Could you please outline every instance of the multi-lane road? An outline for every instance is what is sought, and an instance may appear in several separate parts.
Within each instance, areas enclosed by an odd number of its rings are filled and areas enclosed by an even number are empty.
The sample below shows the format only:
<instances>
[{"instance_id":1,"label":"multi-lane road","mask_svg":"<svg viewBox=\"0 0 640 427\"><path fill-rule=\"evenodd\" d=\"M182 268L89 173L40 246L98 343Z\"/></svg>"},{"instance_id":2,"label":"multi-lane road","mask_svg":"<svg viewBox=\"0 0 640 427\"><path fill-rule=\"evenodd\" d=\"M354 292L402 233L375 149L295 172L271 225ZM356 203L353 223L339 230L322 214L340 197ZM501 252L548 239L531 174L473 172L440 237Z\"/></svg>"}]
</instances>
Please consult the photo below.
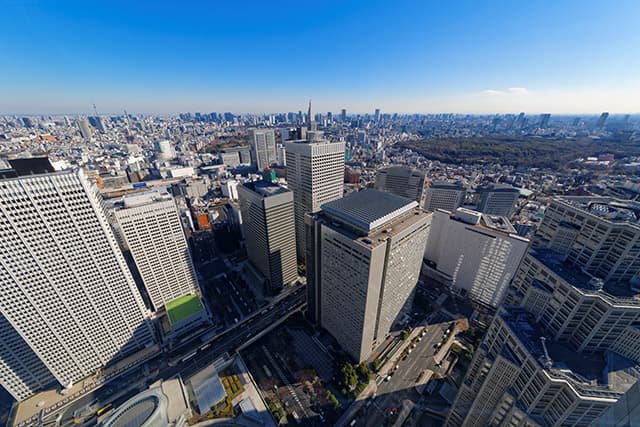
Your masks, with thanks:
<instances>
[{"instance_id":1,"label":"multi-lane road","mask_svg":"<svg viewBox=\"0 0 640 427\"><path fill-rule=\"evenodd\" d=\"M375 397L369 399L362 409L356 415L356 425L376 427L388 424L392 411L396 412L400 411L404 401L410 400L417 403L421 396L415 388L418 378L423 371L428 369L438 372L439 368L436 364L433 356L436 350L436 345L440 342L445 331L451 324L450 320L439 323L426 324L426 334L420 341L415 343L415 348L411 348L411 353L407 355L397 363L397 367L388 381L382 377L377 379L378 386Z\"/></svg>"},{"instance_id":2,"label":"multi-lane road","mask_svg":"<svg viewBox=\"0 0 640 427\"><path fill-rule=\"evenodd\" d=\"M161 353L155 358L146 362L150 364L157 364L159 368L158 378L167 379L179 373L186 378L195 373L226 353L231 353L249 341L263 335L290 315L304 308L306 304L305 286L299 286L285 295L217 335L205 340L201 339L195 340L168 353ZM125 384L129 385L132 389L140 386L140 377L135 373L130 373L110 380L103 385L104 390L90 393L78 399L65 408L60 425L64 426L73 424L73 412L89 404L100 408L108 403L111 396L103 391L112 388L109 384L118 384L118 389L123 392L119 387ZM57 414L51 413L47 418L55 418ZM204 333L202 336L212 335Z\"/></svg>"}]
</instances>

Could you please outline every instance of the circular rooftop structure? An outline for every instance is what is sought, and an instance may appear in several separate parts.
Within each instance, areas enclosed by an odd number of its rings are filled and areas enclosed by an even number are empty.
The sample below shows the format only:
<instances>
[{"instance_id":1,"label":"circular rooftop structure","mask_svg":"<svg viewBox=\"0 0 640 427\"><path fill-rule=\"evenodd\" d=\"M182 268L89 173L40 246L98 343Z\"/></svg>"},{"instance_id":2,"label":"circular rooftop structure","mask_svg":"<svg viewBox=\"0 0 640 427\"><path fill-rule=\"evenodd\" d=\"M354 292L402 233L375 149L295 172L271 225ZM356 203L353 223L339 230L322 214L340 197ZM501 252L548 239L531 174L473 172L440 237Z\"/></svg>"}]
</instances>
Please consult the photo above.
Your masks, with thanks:
<instances>
[{"instance_id":1,"label":"circular rooftop structure","mask_svg":"<svg viewBox=\"0 0 640 427\"><path fill-rule=\"evenodd\" d=\"M162 392L160 388L154 388L139 394L133 397L121 405L117 410L101 423L101 427L165 427L168 425L167 412L167 398Z\"/></svg>"}]
</instances>

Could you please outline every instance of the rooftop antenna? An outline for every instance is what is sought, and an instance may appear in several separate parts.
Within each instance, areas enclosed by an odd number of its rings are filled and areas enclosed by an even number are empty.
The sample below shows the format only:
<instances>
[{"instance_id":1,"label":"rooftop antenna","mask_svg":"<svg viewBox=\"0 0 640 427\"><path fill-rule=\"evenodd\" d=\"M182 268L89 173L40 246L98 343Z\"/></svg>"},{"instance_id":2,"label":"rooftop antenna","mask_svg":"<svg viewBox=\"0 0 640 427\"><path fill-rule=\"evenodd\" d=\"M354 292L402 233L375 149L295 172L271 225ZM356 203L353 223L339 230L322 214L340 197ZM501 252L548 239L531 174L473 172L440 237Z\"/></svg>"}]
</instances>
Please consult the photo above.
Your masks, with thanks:
<instances>
[{"instance_id":1,"label":"rooftop antenna","mask_svg":"<svg viewBox=\"0 0 640 427\"><path fill-rule=\"evenodd\" d=\"M546 338L544 337L540 337L540 340L543 348L544 354L544 359L542 362L544 367L548 369L549 369L553 366L553 362L549 355L546 345Z\"/></svg>"}]
</instances>

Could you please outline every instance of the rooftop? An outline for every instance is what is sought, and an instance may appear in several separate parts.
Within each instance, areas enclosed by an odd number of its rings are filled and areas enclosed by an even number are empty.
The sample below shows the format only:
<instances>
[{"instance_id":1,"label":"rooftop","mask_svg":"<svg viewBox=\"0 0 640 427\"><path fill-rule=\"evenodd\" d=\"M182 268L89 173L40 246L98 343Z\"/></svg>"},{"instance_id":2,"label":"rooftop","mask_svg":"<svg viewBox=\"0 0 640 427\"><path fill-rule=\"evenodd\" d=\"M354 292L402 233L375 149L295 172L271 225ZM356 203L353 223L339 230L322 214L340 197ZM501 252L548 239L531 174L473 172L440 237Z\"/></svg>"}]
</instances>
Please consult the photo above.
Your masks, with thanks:
<instances>
[{"instance_id":1,"label":"rooftop","mask_svg":"<svg viewBox=\"0 0 640 427\"><path fill-rule=\"evenodd\" d=\"M33 157L29 158L20 158L7 160L11 168L5 169L0 169L0 179L15 178L23 176L44 174L45 173L53 173L55 170L47 157Z\"/></svg>"},{"instance_id":2,"label":"rooftop","mask_svg":"<svg viewBox=\"0 0 640 427\"><path fill-rule=\"evenodd\" d=\"M264 197L268 197L273 195L285 193L291 191L277 184L267 181L261 180L263 181L249 182L243 184L246 188L250 189Z\"/></svg>"},{"instance_id":3,"label":"rooftop","mask_svg":"<svg viewBox=\"0 0 640 427\"><path fill-rule=\"evenodd\" d=\"M166 304L165 306L171 325L175 324L190 317L203 311L204 308L198 295L194 294L189 294L178 298Z\"/></svg>"},{"instance_id":4,"label":"rooftop","mask_svg":"<svg viewBox=\"0 0 640 427\"><path fill-rule=\"evenodd\" d=\"M370 189L363 191L352 193L340 199L323 204L321 208L328 216L345 223L366 234L379 227L391 221L398 216L411 210L418 206L417 202L391 193Z\"/></svg>"},{"instance_id":5,"label":"rooftop","mask_svg":"<svg viewBox=\"0 0 640 427\"><path fill-rule=\"evenodd\" d=\"M634 298L636 295L627 284L614 282L609 282L605 283L600 279L588 273L582 269L569 263L564 261L558 253L548 249L531 249L529 254L568 283L577 288L590 292L600 292L604 297L609 296L624 299Z\"/></svg>"},{"instance_id":6,"label":"rooftop","mask_svg":"<svg viewBox=\"0 0 640 427\"><path fill-rule=\"evenodd\" d=\"M640 203L630 200L621 200L610 197L575 197L565 196L557 198L562 202L608 221L615 223L638 223L640 219Z\"/></svg>"},{"instance_id":7,"label":"rooftop","mask_svg":"<svg viewBox=\"0 0 640 427\"><path fill-rule=\"evenodd\" d=\"M488 186L480 188L477 189L478 192L511 192L515 193L516 192L520 193L520 189L506 184L493 184Z\"/></svg>"},{"instance_id":8,"label":"rooftop","mask_svg":"<svg viewBox=\"0 0 640 427\"><path fill-rule=\"evenodd\" d=\"M465 189L462 183L461 182L439 181L433 181L429 186L429 188L453 189L463 190Z\"/></svg>"},{"instance_id":9,"label":"rooftop","mask_svg":"<svg viewBox=\"0 0 640 427\"><path fill-rule=\"evenodd\" d=\"M603 378L614 378L609 375L618 375L618 378L623 378L621 371L626 366L619 355L615 359L615 363L611 363L612 359L603 353L591 354L580 353L567 344L554 341L546 338L543 328L535 322L533 316L521 307L508 307L500 311L500 317L531 355L538 361L540 365L550 377L566 381L582 395L617 399L628 387L623 381L603 382ZM624 374L633 376L633 372L626 370ZM510 354L517 362L521 363L513 353Z\"/></svg>"}]
</instances>

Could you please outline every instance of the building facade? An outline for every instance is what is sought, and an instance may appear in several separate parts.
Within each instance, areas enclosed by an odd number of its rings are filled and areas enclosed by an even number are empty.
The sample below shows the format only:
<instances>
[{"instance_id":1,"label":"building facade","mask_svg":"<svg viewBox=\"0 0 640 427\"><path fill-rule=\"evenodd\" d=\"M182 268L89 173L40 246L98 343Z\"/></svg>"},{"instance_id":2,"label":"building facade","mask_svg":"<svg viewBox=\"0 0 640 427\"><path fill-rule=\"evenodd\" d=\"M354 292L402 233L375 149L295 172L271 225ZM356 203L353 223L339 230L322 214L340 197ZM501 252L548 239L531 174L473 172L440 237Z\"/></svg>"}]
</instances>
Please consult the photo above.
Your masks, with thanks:
<instances>
[{"instance_id":1,"label":"building facade","mask_svg":"<svg viewBox=\"0 0 640 427\"><path fill-rule=\"evenodd\" d=\"M65 387L93 373L110 362L154 343L154 338L143 302L101 206L101 199L96 187L89 184L81 171L50 172L39 171L0 180L0 263L0 281L4 284L0 298L0 312L57 381ZM16 376L2 377L2 384L9 390L15 390L20 379ZM32 372L41 372L41 365L35 364Z\"/></svg>"},{"instance_id":2,"label":"building facade","mask_svg":"<svg viewBox=\"0 0 640 427\"><path fill-rule=\"evenodd\" d=\"M294 197L292 192L278 185L263 181L252 183L246 183L238 187L244 232L248 256L253 265L263 274L268 283L268 288L272 291L276 291L282 288L284 284L291 283L297 279L297 262L294 215Z\"/></svg>"},{"instance_id":3,"label":"building facade","mask_svg":"<svg viewBox=\"0 0 640 427\"><path fill-rule=\"evenodd\" d=\"M114 213L117 225L117 232L122 235L123 249L130 251L152 305L153 310L158 311L168 303L182 296L194 293L200 293L194 266L189 250L180 218L174 199L169 194L153 191L124 197L121 203L116 206Z\"/></svg>"},{"instance_id":4,"label":"building facade","mask_svg":"<svg viewBox=\"0 0 640 427\"><path fill-rule=\"evenodd\" d=\"M437 181L429 184L425 191L424 210L431 212L441 209L452 212L454 211L463 204L466 194L466 190L463 185L459 183L443 182L438 182Z\"/></svg>"},{"instance_id":5,"label":"building facade","mask_svg":"<svg viewBox=\"0 0 640 427\"><path fill-rule=\"evenodd\" d=\"M489 215L503 216L509 218L513 215L519 197L520 191L519 189L506 185L494 185L486 188L479 189L480 198L478 206L478 210Z\"/></svg>"},{"instance_id":6,"label":"building facade","mask_svg":"<svg viewBox=\"0 0 640 427\"><path fill-rule=\"evenodd\" d=\"M311 320L328 330L337 340L346 352L359 362L367 359L372 352L386 337L403 312L410 308L421 265L430 225L430 215L419 209L417 202L388 193L375 190L365 190L322 205L322 212L307 215L308 246L307 265L308 315Z\"/></svg>"},{"instance_id":7,"label":"building facade","mask_svg":"<svg viewBox=\"0 0 640 427\"><path fill-rule=\"evenodd\" d=\"M550 340L528 312L521 308L503 308L494 318L480 346L476 351L446 421L445 427L523 426L532 427L589 426L622 397L630 385L627 381L634 381L635 377L619 378L617 373L628 361L612 353L608 358L586 356L565 345Z\"/></svg>"},{"instance_id":8,"label":"building facade","mask_svg":"<svg viewBox=\"0 0 640 427\"><path fill-rule=\"evenodd\" d=\"M305 213L319 211L321 204L341 198L343 194L344 166L344 159L345 143L324 141L318 142L299 141L286 143L287 182L288 188L294 192L294 200L297 252L299 256L304 257L306 252L305 233Z\"/></svg>"},{"instance_id":9,"label":"building facade","mask_svg":"<svg viewBox=\"0 0 640 427\"><path fill-rule=\"evenodd\" d=\"M640 269L640 225L637 221L640 217L640 204L630 201L619 200L607 197L565 197L552 199L533 241L533 246L550 249L562 255L568 262L605 281L638 282L637 276Z\"/></svg>"},{"instance_id":10,"label":"building facade","mask_svg":"<svg viewBox=\"0 0 640 427\"><path fill-rule=\"evenodd\" d=\"M270 129L249 129L249 139L253 163L259 171L261 171L276 163L277 163L276 150L276 146L274 130Z\"/></svg>"},{"instance_id":11,"label":"building facade","mask_svg":"<svg viewBox=\"0 0 640 427\"><path fill-rule=\"evenodd\" d=\"M494 308L499 306L520 263L528 248L529 241L517 235L514 229L505 217L493 217L463 208L459 208L455 213L438 210L433 213L431 230L425 253L425 258L430 275L440 282L450 287L453 292Z\"/></svg>"},{"instance_id":12,"label":"building facade","mask_svg":"<svg viewBox=\"0 0 640 427\"><path fill-rule=\"evenodd\" d=\"M387 168L378 170L376 174L375 184L375 188L382 191L387 191L400 196L414 200L421 204L422 202L425 179L425 173L411 168L399 166L394 166Z\"/></svg>"}]
</instances>

